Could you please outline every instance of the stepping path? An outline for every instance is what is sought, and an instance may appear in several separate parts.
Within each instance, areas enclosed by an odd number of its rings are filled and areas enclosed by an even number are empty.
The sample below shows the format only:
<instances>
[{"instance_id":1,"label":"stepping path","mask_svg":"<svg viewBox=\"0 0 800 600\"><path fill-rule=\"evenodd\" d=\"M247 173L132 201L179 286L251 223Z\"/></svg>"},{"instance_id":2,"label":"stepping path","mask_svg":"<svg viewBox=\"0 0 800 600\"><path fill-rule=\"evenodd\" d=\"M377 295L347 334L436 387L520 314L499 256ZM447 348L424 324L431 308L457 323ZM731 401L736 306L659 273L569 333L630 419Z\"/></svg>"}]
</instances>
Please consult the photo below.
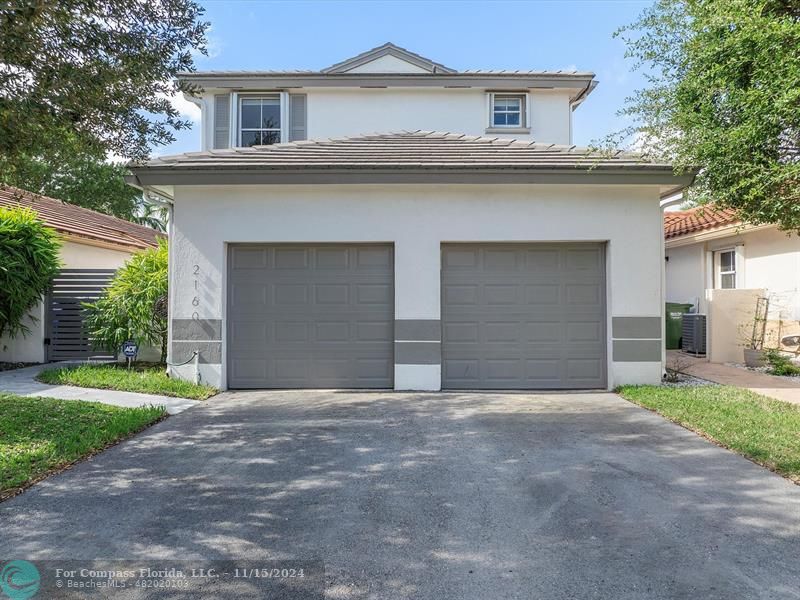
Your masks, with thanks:
<instances>
[{"instance_id":1,"label":"stepping path","mask_svg":"<svg viewBox=\"0 0 800 600\"><path fill-rule=\"evenodd\" d=\"M744 388L775 399L800 405L800 382L787 378L774 376L728 365L697 361L685 370L689 373L697 377L720 384Z\"/></svg>"},{"instance_id":2,"label":"stepping path","mask_svg":"<svg viewBox=\"0 0 800 600\"><path fill-rule=\"evenodd\" d=\"M29 397L40 396L68 400L79 400L90 401L125 407L136 407L146 405L163 405L169 414L176 414L203 402L193 400L159 395L62 385L53 385L40 382L35 379L36 375L43 370L66 366L78 363L70 362L50 363L6 371L0 371L0 391Z\"/></svg>"}]
</instances>

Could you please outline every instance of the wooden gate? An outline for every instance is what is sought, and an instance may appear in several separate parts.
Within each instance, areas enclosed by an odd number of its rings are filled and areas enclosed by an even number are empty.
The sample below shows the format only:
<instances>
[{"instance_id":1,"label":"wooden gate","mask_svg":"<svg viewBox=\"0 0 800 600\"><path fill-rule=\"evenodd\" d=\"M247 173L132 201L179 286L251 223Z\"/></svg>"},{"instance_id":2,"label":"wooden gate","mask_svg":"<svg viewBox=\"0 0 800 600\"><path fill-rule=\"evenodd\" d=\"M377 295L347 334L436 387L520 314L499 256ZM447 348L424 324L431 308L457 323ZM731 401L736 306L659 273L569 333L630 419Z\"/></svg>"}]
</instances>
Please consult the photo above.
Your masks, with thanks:
<instances>
[{"instance_id":1,"label":"wooden gate","mask_svg":"<svg viewBox=\"0 0 800 600\"><path fill-rule=\"evenodd\" d=\"M47 347L47 361L54 361L80 359L111 359L116 357L106 351L93 349L92 340L85 330L84 325L85 310L81 303L96 301L109 284L115 273L114 269L66 269L59 272L53 282L51 291L48 295L46 316L47 324L47 336L45 340Z\"/></svg>"}]
</instances>

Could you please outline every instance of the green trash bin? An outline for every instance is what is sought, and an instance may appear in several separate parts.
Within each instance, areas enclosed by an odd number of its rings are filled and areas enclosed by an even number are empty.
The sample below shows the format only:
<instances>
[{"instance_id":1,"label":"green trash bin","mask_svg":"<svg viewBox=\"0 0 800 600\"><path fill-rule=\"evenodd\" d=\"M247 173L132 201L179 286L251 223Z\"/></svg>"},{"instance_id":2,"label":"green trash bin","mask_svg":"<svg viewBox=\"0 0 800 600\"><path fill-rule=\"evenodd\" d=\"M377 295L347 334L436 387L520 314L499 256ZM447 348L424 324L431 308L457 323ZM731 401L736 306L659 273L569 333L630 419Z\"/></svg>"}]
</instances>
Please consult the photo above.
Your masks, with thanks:
<instances>
[{"instance_id":1,"label":"green trash bin","mask_svg":"<svg viewBox=\"0 0 800 600\"><path fill-rule=\"evenodd\" d=\"M693 304L668 302L666 304L666 320L665 324L666 336L666 349L680 349L681 345L682 329L682 315L689 312Z\"/></svg>"}]
</instances>

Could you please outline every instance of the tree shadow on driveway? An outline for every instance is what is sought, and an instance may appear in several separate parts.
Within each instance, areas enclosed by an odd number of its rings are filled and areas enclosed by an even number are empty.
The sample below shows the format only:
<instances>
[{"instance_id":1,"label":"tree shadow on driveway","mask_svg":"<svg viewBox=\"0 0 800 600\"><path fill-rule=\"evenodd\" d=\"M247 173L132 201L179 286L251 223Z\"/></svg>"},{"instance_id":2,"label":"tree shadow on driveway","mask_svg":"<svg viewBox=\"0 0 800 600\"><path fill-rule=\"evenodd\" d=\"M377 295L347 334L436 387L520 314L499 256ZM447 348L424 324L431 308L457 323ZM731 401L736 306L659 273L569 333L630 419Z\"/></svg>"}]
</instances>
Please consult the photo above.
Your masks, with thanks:
<instances>
[{"instance_id":1,"label":"tree shadow on driveway","mask_svg":"<svg viewBox=\"0 0 800 600\"><path fill-rule=\"evenodd\" d=\"M79 558L322 560L326 566L326 598L615 598L800 598L800 488L752 463L611 394L368 393L275 391L226 393L151 428L144 433L0 505L0 555L32 559Z\"/></svg>"}]
</instances>

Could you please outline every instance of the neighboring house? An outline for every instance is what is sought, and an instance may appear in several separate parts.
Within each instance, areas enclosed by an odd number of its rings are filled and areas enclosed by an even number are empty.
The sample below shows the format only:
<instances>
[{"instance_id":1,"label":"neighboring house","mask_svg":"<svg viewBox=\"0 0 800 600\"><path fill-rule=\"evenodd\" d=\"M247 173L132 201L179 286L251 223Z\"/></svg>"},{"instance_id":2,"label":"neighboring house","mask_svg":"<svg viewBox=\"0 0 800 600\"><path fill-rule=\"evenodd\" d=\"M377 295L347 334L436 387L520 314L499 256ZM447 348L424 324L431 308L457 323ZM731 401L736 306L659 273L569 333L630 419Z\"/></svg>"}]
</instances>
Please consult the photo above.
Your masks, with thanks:
<instances>
[{"instance_id":1,"label":"neighboring house","mask_svg":"<svg viewBox=\"0 0 800 600\"><path fill-rule=\"evenodd\" d=\"M780 337L799 332L800 307L800 240L797 235L779 231L775 225L752 226L743 223L732 210L707 205L681 211L664 212L664 227L666 266L666 301L692 303L697 312L717 317L715 325L709 328L710 357L714 362L741 362L741 349L752 333L752 321L756 297L768 297L770 302L768 342L776 346Z\"/></svg>"},{"instance_id":2,"label":"neighboring house","mask_svg":"<svg viewBox=\"0 0 800 600\"><path fill-rule=\"evenodd\" d=\"M136 251L155 246L161 234L150 228L16 188L0 185L0 206L23 206L35 210L42 221L58 233L62 241L60 256L62 270L45 302L38 305L31 313L36 319L28 322L31 332L26 336L13 339L6 337L0 338L0 361L15 362L41 362L98 356L81 330L81 303L97 297L115 271Z\"/></svg>"},{"instance_id":3,"label":"neighboring house","mask_svg":"<svg viewBox=\"0 0 800 600\"><path fill-rule=\"evenodd\" d=\"M155 200L173 205L170 301L170 361L183 362L199 351L201 378L223 388L293 388L332 387L418 389L607 389L623 383L659 383L663 366L663 307L660 197L689 185L693 175L675 176L670 165L650 163L628 153L601 154L571 145L571 115L596 85L591 72L457 71L389 44L319 71L188 73L182 79L205 89L200 98L203 138L201 151L134 164L131 181ZM194 377L192 364L174 370L179 376Z\"/></svg>"}]
</instances>

